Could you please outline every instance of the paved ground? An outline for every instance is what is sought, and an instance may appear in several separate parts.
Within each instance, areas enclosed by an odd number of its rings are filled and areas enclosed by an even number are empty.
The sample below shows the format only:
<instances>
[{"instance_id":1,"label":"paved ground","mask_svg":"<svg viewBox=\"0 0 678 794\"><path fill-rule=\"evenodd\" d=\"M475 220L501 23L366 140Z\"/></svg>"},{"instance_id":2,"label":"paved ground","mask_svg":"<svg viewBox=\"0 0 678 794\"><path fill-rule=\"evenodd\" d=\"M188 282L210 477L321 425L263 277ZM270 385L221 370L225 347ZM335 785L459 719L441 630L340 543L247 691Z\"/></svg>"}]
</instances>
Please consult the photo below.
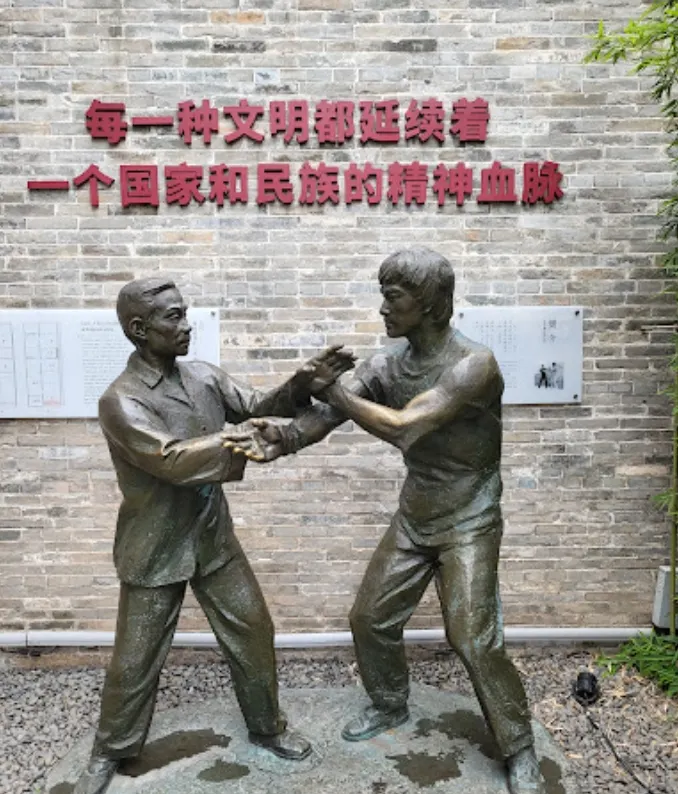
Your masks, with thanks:
<instances>
[{"instance_id":1,"label":"paved ground","mask_svg":"<svg viewBox=\"0 0 678 794\"><path fill-rule=\"evenodd\" d=\"M281 700L292 724L311 740L315 752L307 759L298 763L284 762L248 742L240 713L233 695L186 705L158 714L147 744L140 758L115 777L107 794L214 794L216 783L225 782L232 794L279 794L282 787L286 794L414 794L423 790L448 794L507 794L505 770L475 700L429 686L415 685L411 698L411 718L407 723L368 741L353 743L342 741L338 731L349 715L357 714L367 701L360 688L283 689ZM535 723L537 749L549 794L577 794L563 755L542 727ZM87 759L92 737L87 735L46 777L46 794L70 794L74 782Z\"/></svg>"},{"instance_id":2,"label":"paved ground","mask_svg":"<svg viewBox=\"0 0 678 794\"><path fill-rule=\"evenodd\" d=\"M678 794L678 703L667 698L647 681L626 673L600 680L603 698L586 712L571 697L571 686L580 670L599 672L594 664L598 652L568 647L511 649L511 653L523 676L535 718L545 726L561 748L582 794L634 794L652 790L653 794ZM0 652L0 794L46 794L44 776L96 722L106 653L80 654L71 653L46 653L38 659ZM207 706L230 692L229 671L214 651L174 652L162 677L157 714L181 705L205 702ZM334 652L282 653L278 659L282 688L350 688L346 696L359 696L359 680L350 649ZM449 692L472 695L466 674L455 656L430 648L410 649L412 680ZM218 776L235 772L220 766L210 774ZM417 794L434 794L435 789L422 787ZM620 764L610 748L607 738L624 763Z\"/></svg>"}]
</instances>

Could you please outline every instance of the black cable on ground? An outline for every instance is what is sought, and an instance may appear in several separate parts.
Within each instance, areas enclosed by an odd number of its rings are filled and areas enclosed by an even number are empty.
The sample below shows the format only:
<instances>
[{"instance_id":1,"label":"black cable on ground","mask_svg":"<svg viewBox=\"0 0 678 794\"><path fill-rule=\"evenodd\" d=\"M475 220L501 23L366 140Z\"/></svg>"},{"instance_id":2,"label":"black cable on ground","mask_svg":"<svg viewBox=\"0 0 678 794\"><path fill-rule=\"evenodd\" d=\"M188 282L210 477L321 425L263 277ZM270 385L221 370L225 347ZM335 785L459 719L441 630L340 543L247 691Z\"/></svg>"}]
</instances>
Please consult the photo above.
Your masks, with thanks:
<instances>
[{"instance_id":1,"label":"black cable on ground","mask_svg":"<svg viewBox=\"0 0 678 794\"><path fill-rule=\"evenodd\" d=\"M612 742L606 733L601 727L582 706L585 714L589 722L595 729L599 731L605 742L619 764L630 777L649 794L660 794L656 790L651 788L641 779L637 775L624 759L620 756Z\"/></svg>"},{"instance_id":2,"label":"black cable on ground","mask_svg":"<svg viewBox=\"0 0 678 794\"><path fill-rule=\"evenodd\" d=\"M648 794L660 794L656 790L651 788L642 780L619 754L613 743L607 734L588 712L588 707L597 701L600 695L596 678L590 673L580 673L573 687L572 698L578 703L591 726L599 732L616 760L626 773Z\"/></svg>"}]
</instances>

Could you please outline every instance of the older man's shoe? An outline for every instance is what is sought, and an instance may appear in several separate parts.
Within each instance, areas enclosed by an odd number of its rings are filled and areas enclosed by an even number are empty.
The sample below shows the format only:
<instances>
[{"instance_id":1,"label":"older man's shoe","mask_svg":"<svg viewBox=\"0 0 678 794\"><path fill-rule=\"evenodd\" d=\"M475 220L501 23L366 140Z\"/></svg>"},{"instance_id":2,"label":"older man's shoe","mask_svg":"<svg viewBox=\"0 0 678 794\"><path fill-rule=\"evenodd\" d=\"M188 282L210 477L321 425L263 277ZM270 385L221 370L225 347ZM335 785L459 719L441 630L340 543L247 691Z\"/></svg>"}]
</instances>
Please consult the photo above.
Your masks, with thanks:
<instances>
[{"instance_id":1,"label":"older man's shoe","mask_svg":"<svg viewBox=\"0 0 678 794\"><path fill-rule=\"evenodd\" d=\"M73 790L73 794L103 794L108 787L119 765L119 760L96 755L91 757L88 766L78 779Z\"/></svg>"},{"instance_id":2,"label":"older man's shoe","mask_svg":"<svg viewBox=\"0 0 678 794\"><path fill-rule=\"evenodd\" d=\"M268 750L277 756L286 760L300 761L308 757L312 751L312 746L303 736L291 730L287 729L280 733L272 735L263 735L250 732L249 737L250 742L256 745Z\"/></svg>"},{"instance_id":3,"label":"older man's shoe","mask_svg":"<svg viewBox=\"0 0 678 794\"><path fill-rule=\"evenodd\" d=\"M369 739L383 732L401 725L409 719L409 710L406 706L393 710L385 711L369 705L361 715L347 723L340 734L346 741L360 741Z\"/></svg>"},{"instance_id":4,"label":"older man's shoe","mask_svg":"<svg viewBox=\"0 0 678 794\"><path fill-rule=\"evenodd\" d=\"M507 759L509 791L513 794L545 794L545 789L534 747L530 745Z\"/></svg>"}]
</instances>

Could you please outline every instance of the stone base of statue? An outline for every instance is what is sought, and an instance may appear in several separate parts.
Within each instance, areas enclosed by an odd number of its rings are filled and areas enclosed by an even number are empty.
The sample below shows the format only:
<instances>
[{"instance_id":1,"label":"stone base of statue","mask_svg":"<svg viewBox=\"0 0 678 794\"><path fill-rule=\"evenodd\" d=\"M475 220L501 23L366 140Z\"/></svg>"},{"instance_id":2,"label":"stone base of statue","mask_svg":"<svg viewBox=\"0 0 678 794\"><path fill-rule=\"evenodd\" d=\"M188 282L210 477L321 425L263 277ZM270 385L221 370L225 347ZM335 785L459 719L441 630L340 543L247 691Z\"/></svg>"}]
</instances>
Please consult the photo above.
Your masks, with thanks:
<instances>
[{"instance_id":1,"label":"stone base of statue","mask_svg":"<svg viewBox=\"0 0 678 794\"><path fill-rule=\"evenodd\" d=\"M349 743L340 738L340 728L367 703L365 693L359 687L323 689L288 689L281 692L281 702L291 725L312 741L315 752L302 762L284 761L249 743L240 711L232 696L156 713L147 743L141 756L113 778L107 794L213 794L227 791L233 794L421 794L422 790L435 794L508 794L505 773L475 700L427 686L414 686L410 700L411 719L405 724L367 741ZM536 747L549 794L577 794L563 755L540 724L534 723ZM92 734L82 739L48 776L44 794L69 794L80 771L85 767L92 741Z\"/></svg>"}]
</instances>

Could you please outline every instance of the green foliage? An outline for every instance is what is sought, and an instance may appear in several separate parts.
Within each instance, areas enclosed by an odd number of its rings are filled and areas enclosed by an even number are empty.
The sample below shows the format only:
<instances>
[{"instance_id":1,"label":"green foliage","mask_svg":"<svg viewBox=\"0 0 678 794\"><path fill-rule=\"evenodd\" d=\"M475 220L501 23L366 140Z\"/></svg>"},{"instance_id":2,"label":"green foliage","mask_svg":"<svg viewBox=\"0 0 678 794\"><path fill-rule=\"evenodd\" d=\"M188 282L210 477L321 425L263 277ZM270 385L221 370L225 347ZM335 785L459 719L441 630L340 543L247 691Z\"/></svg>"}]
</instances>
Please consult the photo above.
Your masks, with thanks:
<instances>
[{"instance_id":1,"label":"green foliage","mask_svg":"<svg viewBox=\"0 0 678 794\"><path fill-rule=\"evenodd\" d=\"M661 204L660 213L664 220L661 231L661 238L669 242L672 246L662 260L669 276L678 277L678 100L673 95L678 79L678 0L661 0L653 3L637 19L629 21L621 33L609 33L601 20L591 53L585 57L585 62L605 62L634 61L633 73L648 73L653 79L651 95L661 106L661 111L666 121L666 128L671 138L668 147L668 155L676 176L671 195Z\"/></svg>"},{"instance_id":2,"label":"green foliage","mask_svg":"<svg viewBox=\"0 0 678 794\"><path fill-rule=\"evenodd\" d=\"M674 175L670 194L660 206L659 213L663 220L659 237L668 243L668 250L662 258L662 264L671 281L668 290L678 299L678 100L673 96L678 80L678 0L655 0L639 17L628 22L621 33L607 32L602 21L594 38L594 45L584 62L609 62L634 61L633 73L650 75L653 79L651 95L660 105L670 139L667 152ZM660 495L657 501L666 509L671 519L671 558L670 593L676 592L676 572L678 553L678 334L674 338L675 352L670 363L674 383L668 393L673 403L673 467L671 489L667 494ZM671 602L670 621L671 637L676 638L676 597Z\"/></svg>"},{"instance_id":3,"label":"green foliage","mask_svg":"<svg viewBox=\"0 0 678 794\"><path fill-rule=\"evenodd\" d=\"M660 635L654 633L639 635L624 643L616 654L600 656L596 661L597 665L603 668L606 675L612 675L623 668L632 668L636 670L643 676L653 681L671 697L678 697L678 636Z\"/></svg>"}]
</instances>

